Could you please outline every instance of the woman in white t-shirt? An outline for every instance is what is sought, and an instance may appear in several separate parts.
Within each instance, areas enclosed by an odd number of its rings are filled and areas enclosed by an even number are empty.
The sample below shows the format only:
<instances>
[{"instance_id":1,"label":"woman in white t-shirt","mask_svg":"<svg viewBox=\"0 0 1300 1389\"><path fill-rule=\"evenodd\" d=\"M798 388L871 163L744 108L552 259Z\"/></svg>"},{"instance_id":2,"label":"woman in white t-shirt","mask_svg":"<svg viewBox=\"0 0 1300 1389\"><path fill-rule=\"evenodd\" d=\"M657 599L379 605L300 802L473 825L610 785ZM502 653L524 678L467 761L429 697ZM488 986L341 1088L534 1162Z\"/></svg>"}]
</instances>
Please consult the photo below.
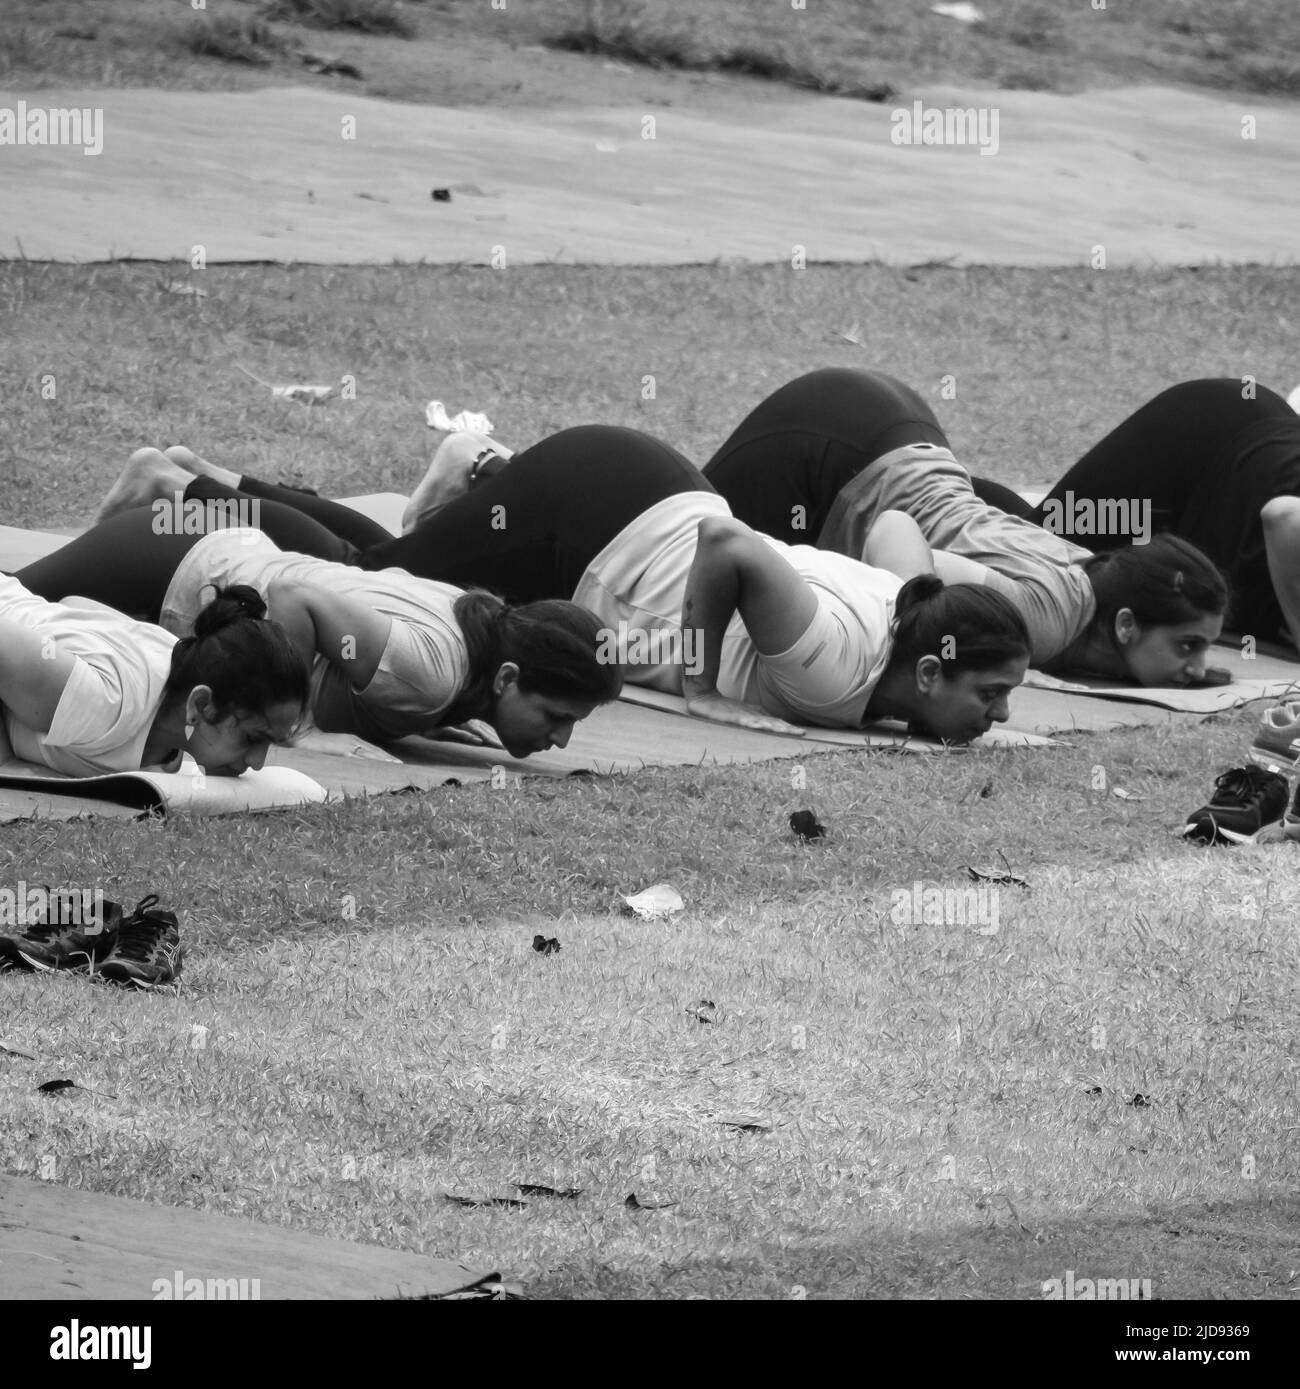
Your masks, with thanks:
<instances>
[{"instance_id":1,"label":"woman in white t-shirt","mask_svg":"<svg viewBox=\"0 0 1300 1389\"><path fill-rule=\"evenodd\" d=\"M196 613L192 636L182 639L102 605L76 598L57 604L33 595L14 577L0 576L0 718L15 756L76 777L153 767L175 771L186 752L211 775L234 776L263 765L269 745L289 741L303 715L308 691L306 667L282 628L264 619L265 605L252 589L227 587Z\"/></svg>"},{"instance_id":2,"label":"woman in white t-shirt","mask_svg":"<svg viewBox=\"0 0 1300 1389\"><path fill-rule=\"evenodd\" d=\"M1186 539L1152 534L1139 498L1124 507L1131 529L1110 542L1121 547L1097 555L1057 534L988 504L976 494L967 470L958 463L932 410L915 391L881 372L828 367L805 375L779 388L751 411L703 468L704 474L746 524L784 540L807 540L820 548L858 557L879 518L887 512L907 514L934 552L939 575L986 584L1006 594L1023 614L1031 633L1034 665L1057 674L1084 672L1151 685L1185 685L1205 682L1207 650L1221 631L1229 597L1226 581L1210 560Z\"/></svg>"}]
</instances>

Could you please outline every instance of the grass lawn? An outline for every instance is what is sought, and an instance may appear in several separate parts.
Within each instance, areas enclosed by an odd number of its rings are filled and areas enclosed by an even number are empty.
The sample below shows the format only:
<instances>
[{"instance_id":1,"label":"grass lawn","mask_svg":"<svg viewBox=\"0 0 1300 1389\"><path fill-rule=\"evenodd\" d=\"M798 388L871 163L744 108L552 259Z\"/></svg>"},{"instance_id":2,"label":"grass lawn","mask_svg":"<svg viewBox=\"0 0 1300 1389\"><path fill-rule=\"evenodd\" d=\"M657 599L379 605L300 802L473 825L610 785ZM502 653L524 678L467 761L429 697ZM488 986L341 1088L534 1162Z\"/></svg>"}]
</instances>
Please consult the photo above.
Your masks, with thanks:
<instances>
[{"instance_id":1,"label":"grass lawn","mask_svg":"<svg viewBox=\"0 0 1300 1389\"><path fill-rule=\"evenodd\" d=\"M1075 739L1062 750L921 757L834 754L791 763L453 790L240 819L7 825L0 843L0 883L98 884L128 905L149 890L180 911L189 961L177 992L136 998L71 977L5 977L0 1037L40 1060L0 1055L0 1170L495 1265L540 1297L1034 1297L1051 1277L1150 1278L1155 1298L1281 1298L1297 1291L1295 1119L1296 857L1292 846L1213 853L1182 845L1177 830L1249 739L1252 714ZM679 270L210 268L202 300L162 293L172 267L1 266L4 521L37 526L81 522L133 446L185 441L215 460L348 492L410 488L430 444L421 409L429 397L487 412L508 443L592 419L641 425L703 460L753 402L795 372L822 363L884 364L931 395L967 462L1013 483L1050 479L1152 391L1192 375L1249 373L1285 391L1295 383L1297 272L1259 269L1141 272L732 268ZM1000 887L975 925L913 915L913 884L958 889L966 867L1004 857L1030 888ZM313 410L277 401L234 368L238 361L269 381L358 380L357 398ZM615 896L660 881L677 886L688 910L667 924L617 916ZM519 1183L582 1189L580 1197L466 1209L443 1196L519 1197ZM816 808L829 838L796 843L785 822L801 806ZM116 1098L34 1089L65 1076ZM558 955L532 951L537 931L562 941ZM938 401L942 375L956 375L958 399ZM857 321L864 348L836 336Z\"/></svg>"},{"instance_id":2,"label":"grass lawn","mask_svg":"<svg viewBox=\"0 0 1300 1389\"><path fill-rule=\"evenodd\" d=\"M0 1039L38 1059L0 1052L0 1171L498 1266L534 1297L1037 1298L1049 1278L1148 1278L1155 1298L1286 1298L1300 1290L1296 1251L1296 863L1292 845L1214 853L1183 845L1178 829L1248 742L1256 712L1071 740L1062 749L921 757L839 753L765 765L465 788L239 819L10 824L0 837L0 889L24 882L98 887L128 905L151 890L180 913L188 963L178 989L145 998L60 976L0 979ZM1263 268L1093 272L881 267L593 269L179 267L0 264L0 466L8 525L80 524L135 446L185 442L215 461L341 493L410 489L427 458L426 400L484 411L515 446L566 425L605 420L655 431L703 462L752 404L796 373L824 363L885 367L929 395L969 467L1019 485L1049 480L1157 389L1196 375L1248 376L1287 392L1299 378L1300 271ZM433 0L396 7L412 36L315 29L240 0L208 0L205 16L170 0L8 0L0 42L0 82L11 88L335 84L394 100L531 105L648 101L706 106L775 91L736 70L859 95L941 81L1053 89L1158 80L1284 96L1300 91L1300 16L1292 0L1144 0L1140 5L981 0L989 22L977 30L929 14L929 0L711 0L710 5ZM1030 885L991 889L973 922L915 912L916 890L969 888L966 865L1005 862ZM236 368L275 382L357 381L357 397L312 410L276 400ZM681 891L687 911L667 923L619 916L617 896L662 880ZM582 1192L467 1208L444 1197L520 1198L524 1184ZM829 836L803 845L786 822L814 807ZM303 53L351 62L362 78L313 74ZM218 26L216 56L193 51L202 25ZM91 1087L43 1095L36 1086L60 1077ZM175 278L192 278L204 297L166 293ZM557 955L532 950L537 932L561 940Z\"/></svg>"},{"instance_id":3,"label":"grass lawn","mask_svg":"<svg viewBox=\"0 0 1300 1389\"><path fill-rule=\"evenodd\" d=\"M973 27L931 13L931 0L810 0L801 8L782 0L511 0L499 7L486 0L353 0L207 1L201 14L174 0L7 0L0 40L0 83L21 87L69 85L200 88L327 83L390 99L448 104L610 104L631 99L700 103L724 98L733 73L764 75L798 86L890 101L919 84L953 81L987 87L1066 91L1092 86L1161 82L1276 95L1300 94L1300 11L1291 0L1112 0L1101 10L1090 0L980 0L987 22ZM396 17L400 29L323 28L304 22L312 11L349 9ZM360 71L360 79L312 72L303 56L341 59Z\"/></svg>"}]
</instances>

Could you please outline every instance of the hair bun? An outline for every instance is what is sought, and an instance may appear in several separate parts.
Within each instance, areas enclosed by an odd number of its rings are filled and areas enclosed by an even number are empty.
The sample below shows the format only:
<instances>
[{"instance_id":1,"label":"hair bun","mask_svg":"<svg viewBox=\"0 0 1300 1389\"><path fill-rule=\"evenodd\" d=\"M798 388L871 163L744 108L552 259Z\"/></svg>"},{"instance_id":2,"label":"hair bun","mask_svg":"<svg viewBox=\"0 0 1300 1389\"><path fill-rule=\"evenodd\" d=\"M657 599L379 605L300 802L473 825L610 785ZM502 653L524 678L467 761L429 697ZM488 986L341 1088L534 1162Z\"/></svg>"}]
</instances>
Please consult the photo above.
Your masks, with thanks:
<instances>
[{"instance_id":1,"label":"hair bun","mask_svg":"<svg viewBox=\"0 0 1300 1389\"><path fill-rule=\"evenodd\" d=\"M895 612L900 614L917 605L933 598L943 591L945 587L944 580L934 573L928 573L915 576L903 584L895 600Z\"/></svg>"},{"instance_id":2,"label":"hair bun","mask_svg":"<svg viewBox=\"0 0 1300 1389\"><path fill-rule=\"evenodd\" d=\"M267 612L266 603L256 589L248 585L233 585L223 589L216 589L214 598L198 614L194 623L194 636L201 639L221 630L232 623L245 619L262 620Z\"/></svg>"}]
</instances>

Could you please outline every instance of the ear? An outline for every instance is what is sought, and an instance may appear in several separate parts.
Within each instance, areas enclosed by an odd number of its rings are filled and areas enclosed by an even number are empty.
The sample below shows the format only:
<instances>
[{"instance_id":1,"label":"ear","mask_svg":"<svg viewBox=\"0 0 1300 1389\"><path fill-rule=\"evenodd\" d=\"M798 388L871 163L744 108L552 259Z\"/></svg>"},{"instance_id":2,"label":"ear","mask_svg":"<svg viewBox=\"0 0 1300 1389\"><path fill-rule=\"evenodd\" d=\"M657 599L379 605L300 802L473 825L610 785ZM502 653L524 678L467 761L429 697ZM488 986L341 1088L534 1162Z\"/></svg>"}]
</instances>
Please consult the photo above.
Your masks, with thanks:
<instances>
[{"instance_id":1,"label":"ear","mask_svg":"<svg viewBox=\"0 0 1300 1389\"><path fill-rule=\"evenodd\" d=\"M943 664L939 657L932 655L925 655L917 661L915 669L915 679L918 692L928 695L933 692L943 677Z\"/></svg>"},{"instance_id":2,"label":"ear","mask_svg":"<svg viewBox=\"0 0 1300 1389\"><path fill-rule=\"evenodd\" d=\"M193 688L187 698L185 710L185 720L188 725L202 721L206 723L216 722L213 717L214 703L211 688L205 685L198 685Z\"/></svg>"},{"instance_id":3,"label":"ear","mask_svg":"<svg viewBox=\"0 0 1300 1389\"><path fill-rule=\"evenodd\" d=\"M520 670L517 664L513 662L505 662L498 669L493 679L492 688L493 694L498 697L507 689L518 685Z\"/></svg>"},{"instance_id":4,"label":"ear","mask_svg":"<svg viewBox=\"0 0 1300 1389\"><path fill-rule=\"evenodd\" d=\"M1122 608L1117 611L1114 620L1114 632L1116 643L1120 646L1125 646L1136 640L1140 634L1140 629L1132 609Z\"/></svg>"}]
</instances>

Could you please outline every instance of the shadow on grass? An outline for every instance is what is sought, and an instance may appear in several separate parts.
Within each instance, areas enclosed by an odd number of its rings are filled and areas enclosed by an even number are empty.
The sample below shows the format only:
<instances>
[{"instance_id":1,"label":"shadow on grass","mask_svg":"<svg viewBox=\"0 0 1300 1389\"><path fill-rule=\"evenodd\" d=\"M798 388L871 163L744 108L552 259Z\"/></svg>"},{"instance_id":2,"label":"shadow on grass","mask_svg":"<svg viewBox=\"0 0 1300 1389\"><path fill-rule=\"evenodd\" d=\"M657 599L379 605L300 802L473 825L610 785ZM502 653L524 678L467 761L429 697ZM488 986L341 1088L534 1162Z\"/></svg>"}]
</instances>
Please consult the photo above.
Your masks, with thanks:
<instances>
[{"instance_id":1,"label":"shadow on grass","mask_svg":"<svg viewBox=\"0 0 1300 1389\"><path fill-rule=\"evenodd\" d=\"M932 1232L897 1235L886 1225L878 1236L771 1247L768 1257L693 1256L675 1263L647 1261L617 1268L582 1263L565 1266L524 1288L530 1298L672 1298L997 1299L1044 1301L1044 1283L1072 1275L1076 1290L1083 1279L1124 1279L1127 1291L1143 1292L1142 1280L1149 1280L1151 1300L1293 1298L1297 1278L1294 1228L1300 1217L1300 1196L1278 1194L1233 1202L1183 1203L1130 1215L1086 1215L1037 1224L1027 1217L1023 1226L1001 1198L983 1221Z\"/></svg>"}]
</instances>

